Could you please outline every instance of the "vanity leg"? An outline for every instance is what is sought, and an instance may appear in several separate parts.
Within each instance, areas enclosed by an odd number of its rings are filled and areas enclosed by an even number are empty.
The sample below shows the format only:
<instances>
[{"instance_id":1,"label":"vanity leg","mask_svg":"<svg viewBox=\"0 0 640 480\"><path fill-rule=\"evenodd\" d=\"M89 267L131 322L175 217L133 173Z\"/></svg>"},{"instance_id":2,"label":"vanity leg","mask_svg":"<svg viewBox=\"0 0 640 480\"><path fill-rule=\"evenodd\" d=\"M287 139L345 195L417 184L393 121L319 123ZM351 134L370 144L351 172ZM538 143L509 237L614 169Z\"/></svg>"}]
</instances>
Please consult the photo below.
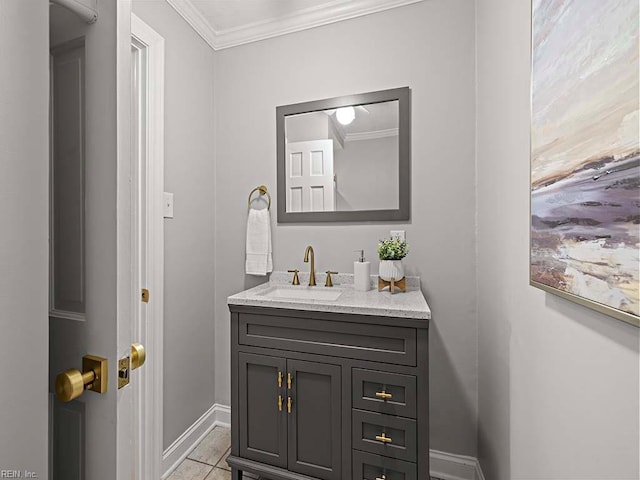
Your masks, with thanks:
<instances>
[{"instance_id":1,"label":"vanity leg","mask_svg":"<svg viewBox=\"0 0 640 480\"><path fill-rule=\"evenodd\" d=\"M242 480L243 478L243 474L242 470L238 470L238 469L232 467L231 472L232 475L231 476L232 480Z\"/></svg>"}]
</instances>

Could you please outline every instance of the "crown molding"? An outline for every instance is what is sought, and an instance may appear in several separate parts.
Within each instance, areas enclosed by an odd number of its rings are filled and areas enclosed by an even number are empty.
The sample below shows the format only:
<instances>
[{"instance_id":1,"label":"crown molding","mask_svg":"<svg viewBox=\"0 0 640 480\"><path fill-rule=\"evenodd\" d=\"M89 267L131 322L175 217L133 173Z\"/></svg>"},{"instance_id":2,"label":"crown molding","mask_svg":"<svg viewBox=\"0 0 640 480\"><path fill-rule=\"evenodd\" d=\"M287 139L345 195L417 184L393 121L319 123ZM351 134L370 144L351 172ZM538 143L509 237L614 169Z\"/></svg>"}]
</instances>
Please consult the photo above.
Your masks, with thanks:
<instances>
[{"instance_id":1,"label":"crown molding","mask_svg":"<svg viewBox=\"0 0 640 480\"><path fill-rule=\"evenodd\" d=\"M336 0L327 4L307 9L284 17L248 24L238 28L216 31L190 0L166 0L214 50L219 50L262 40L362 16L371 14L424 1L425 0L354 0L346 4L341 0Z\"/></svg>"},{"instance_id":2,"label":"crown molding","mask_svg":"<svg viewBox=\"0 0 640 480\"><path fill-rule=\"evenodd\" d=\"M349 142L369 140L385 138L390 137L397 137L399 134L399 128L391 128L389 129L380 130L365 132L349 133L345 136L344 141Z\"/></svg>"},{"instance_id":3,"label":"crown molding","mask_svg":"<svg viewBox=\"0 0 640 480\"><path fill-rule=\"evenodd\" d=\"M179 15L183 17L188 24L200 35L209 46L215 50L219 49L216 40L217 34L206 19L200 12L191 2L190 0L166 0L168 4L174 8Z\"/></svg>"}]
</instances>

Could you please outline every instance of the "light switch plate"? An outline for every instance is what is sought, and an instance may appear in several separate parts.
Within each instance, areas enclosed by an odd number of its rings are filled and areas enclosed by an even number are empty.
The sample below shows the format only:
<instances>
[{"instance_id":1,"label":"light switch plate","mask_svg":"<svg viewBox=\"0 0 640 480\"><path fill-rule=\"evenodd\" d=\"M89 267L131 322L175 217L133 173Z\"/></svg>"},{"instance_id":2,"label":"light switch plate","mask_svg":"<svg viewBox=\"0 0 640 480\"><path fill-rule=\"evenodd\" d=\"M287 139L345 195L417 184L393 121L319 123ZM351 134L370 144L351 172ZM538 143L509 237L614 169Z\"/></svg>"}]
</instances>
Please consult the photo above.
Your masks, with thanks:
<instances>
[{"instance_id":1,"label":"light switch plate","mask_svg":"<svg viewBox=\"0 0 640 480\"><path fill-rule=\"evenodd\" d=\"M406 241L405 230L391 230L390 233L390 235L392 238L396 238L400 240L401 241Z\"/></svg>"},{"instance_id":2,"label":"light switch plate","mask_svg":"<svg viewBox=\"0 0 640 480\"><path fill-rule=\"evenodd\" d=\"M164 192L164 218L173 218L174 216L174 207L173 209L174 201L174 197L173 193Z\"/></svg>"}]
</instances>

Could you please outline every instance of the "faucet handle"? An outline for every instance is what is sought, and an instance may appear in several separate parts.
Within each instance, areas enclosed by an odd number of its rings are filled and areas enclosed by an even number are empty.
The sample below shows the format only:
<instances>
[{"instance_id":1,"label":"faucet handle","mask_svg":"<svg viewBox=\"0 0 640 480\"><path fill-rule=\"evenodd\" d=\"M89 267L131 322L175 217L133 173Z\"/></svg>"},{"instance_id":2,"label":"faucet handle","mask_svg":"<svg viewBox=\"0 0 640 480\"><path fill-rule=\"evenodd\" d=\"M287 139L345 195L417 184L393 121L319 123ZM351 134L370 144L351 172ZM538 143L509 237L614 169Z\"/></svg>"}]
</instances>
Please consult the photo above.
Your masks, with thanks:
<instances>
[{"instance_id":1,"label":"faucet handle","mask_svg":"<svg viewBox=\"0 0 640 480\"><path fill-rule=\"evenodd\" d=\"M300 283L298 274L299 270L298 269L294 269L292 270L288 270L289 273L293 273L294 274L292 282L292 285L300 285Z\"/></svg>"},{"instance_id":2,"label":"faucet handle","mask_svg":"<svg viewBox=\"0 0 640 480\"><path fill-rule=\"evenodd\" d=\"M333 287L333 284L331 276L332 274L336 275L339 273L335 271L326 271L326 278L325 287Z\"/></svg>"}]
</instances>

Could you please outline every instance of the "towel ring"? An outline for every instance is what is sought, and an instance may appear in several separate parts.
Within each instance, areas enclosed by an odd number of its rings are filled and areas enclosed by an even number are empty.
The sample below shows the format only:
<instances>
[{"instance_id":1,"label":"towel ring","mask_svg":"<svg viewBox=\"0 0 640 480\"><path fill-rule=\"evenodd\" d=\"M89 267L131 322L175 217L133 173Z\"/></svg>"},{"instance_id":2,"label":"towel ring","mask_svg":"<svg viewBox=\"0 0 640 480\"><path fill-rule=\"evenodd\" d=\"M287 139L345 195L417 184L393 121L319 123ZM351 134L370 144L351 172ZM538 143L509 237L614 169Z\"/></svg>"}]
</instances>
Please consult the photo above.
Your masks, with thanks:
<instances>
[{"instance_id":1,"label":"towel ring","mask_svg":"<svg viewBox=\"0 0 640 480\"><path fill-rule=\"evenodd\" d=\"M260 196L266 195L268 199L268 204L267 209L270 209L271 203L271 197L265 185L260 185L252 190L249 195L248 200L248 208L251 208L251 198L254 192L258 191Z\"/></svg>"}]
</instances>

